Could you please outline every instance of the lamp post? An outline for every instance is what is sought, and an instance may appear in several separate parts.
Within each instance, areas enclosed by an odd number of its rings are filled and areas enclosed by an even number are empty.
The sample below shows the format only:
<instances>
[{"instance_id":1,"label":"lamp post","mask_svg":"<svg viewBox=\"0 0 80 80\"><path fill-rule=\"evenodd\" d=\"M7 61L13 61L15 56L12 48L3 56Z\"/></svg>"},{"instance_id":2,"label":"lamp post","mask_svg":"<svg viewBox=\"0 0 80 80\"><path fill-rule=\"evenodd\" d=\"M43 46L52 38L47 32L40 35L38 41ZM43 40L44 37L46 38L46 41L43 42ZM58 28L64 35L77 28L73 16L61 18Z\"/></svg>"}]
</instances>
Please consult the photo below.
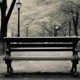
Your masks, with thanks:
<instances>
[{"instance_id":1,"label":"lamp post","mask_svg":"<svg viewBox=\"0 0 80 80\"><path fill-rule=\"evenodd\" d=\"M55 25L54 28L54 36L57 36L57 31L59 28L59 27Z\"/></svg>"},{"instance_id":2,"label":"lamp post","mask_svg":"<svg viewBox=\"0 0 80 80\"><path fill-rule=\"evenodd\" d=\"M71 22L69 20L69 36L71 36Z\"/></svg>"},{"instance_id":3,"label":"lamp post","mask_svg":"<svg viewBox=\"0 0 80 80\"><path fill-rule=\"evenodd\" d=\"M18 11L18 32L17 36L20 37L20 10L22 3L21 4L20 0L18 0L18 2L16 4Z\"/></svg>"},{"instance_id":4,"label":"lamp post","mask_svg":"<svg viewBox=\"0 0 80 80\"><path fill-rule=\"evenodd\" d=\"M28 29L29 25L27 23L26 25L26 35L28 38Z\"/></svg>"}]
</instances>

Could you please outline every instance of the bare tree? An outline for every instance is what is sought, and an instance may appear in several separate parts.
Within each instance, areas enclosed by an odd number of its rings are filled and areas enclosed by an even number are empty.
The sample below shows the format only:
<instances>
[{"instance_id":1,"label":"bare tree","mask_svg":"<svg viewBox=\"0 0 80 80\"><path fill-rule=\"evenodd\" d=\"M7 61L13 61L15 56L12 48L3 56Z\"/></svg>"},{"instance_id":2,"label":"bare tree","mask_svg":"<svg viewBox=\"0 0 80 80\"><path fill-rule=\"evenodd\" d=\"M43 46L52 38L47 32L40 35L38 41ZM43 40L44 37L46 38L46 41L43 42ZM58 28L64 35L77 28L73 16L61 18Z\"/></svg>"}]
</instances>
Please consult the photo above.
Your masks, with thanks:
<instances>
[{"instance_id":1,"label":"bare tree","mask_svg":"<svg viewBox=\"0 0 80 80\"><path fill-rule=\"evenodd\" d=\"M51 24L48 24L48 22L45 22L45 21L39 23L42 28L42 30L44 35L45 34L45 35L50 36L54 35L53 30L51 28L53 28L51 27ZM48 25L47 24L48 24Z\"/></svg>"},{"instance_id":2,"label":"bare tree","mask_svg":"<svg viewBox=\"0 0 80 80\"><path fill-rule=\"evenodd\" d=\"M79 18L80 12L79 8L80 10L80 5L78 1L74 2L71 0L65 0L64 3L61 8L61 11L64 12L65 15L68 15L68 18L72 21L73 21L74 35L78 36L78 31L77 30L79 23ZM70 24L69 25L70 27Z\"/></svg>"}]
</instances>

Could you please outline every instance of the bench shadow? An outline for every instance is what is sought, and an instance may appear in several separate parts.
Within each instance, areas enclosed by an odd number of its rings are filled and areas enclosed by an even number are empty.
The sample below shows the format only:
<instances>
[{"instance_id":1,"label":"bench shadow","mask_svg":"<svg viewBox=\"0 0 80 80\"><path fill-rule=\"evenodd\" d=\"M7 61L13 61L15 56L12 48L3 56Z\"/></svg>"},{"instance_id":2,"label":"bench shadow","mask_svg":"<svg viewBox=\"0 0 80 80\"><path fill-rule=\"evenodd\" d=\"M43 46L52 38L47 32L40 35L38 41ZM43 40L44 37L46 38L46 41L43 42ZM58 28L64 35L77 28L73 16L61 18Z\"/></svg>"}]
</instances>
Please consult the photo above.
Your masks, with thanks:
<instances>
[{"instance_id":1,"label":"bench shadow","mask_svg":"<svg viewBox=\"0 0 80 80\"><path fill-rule=\"evenodd\" d=\"M2 74L5 76L4 77L17 78L41 78L39 79L44 78L46 78L44 79L49 78L79 78L80 80L80 73L78 73L78 76L74 76L73 74L65 72L17 72L13 73L11 75L7 76L4 75L6 74Z\"/></svg>"}]
</instances>

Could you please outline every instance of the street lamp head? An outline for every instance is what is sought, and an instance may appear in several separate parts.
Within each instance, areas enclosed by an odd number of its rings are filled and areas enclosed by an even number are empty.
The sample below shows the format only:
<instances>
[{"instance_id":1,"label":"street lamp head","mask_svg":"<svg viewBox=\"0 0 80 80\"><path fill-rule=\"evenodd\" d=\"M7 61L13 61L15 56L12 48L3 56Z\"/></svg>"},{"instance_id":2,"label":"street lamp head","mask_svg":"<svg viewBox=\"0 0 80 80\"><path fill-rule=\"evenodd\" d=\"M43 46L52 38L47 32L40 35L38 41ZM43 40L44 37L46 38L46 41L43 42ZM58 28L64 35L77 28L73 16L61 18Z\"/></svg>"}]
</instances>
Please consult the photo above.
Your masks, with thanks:
<instances>
[{"instance_id":1,"label":"street lamp head","mask_svg":"<svg viewBox=\"0 0 80 80\"><path fill-rule=\"evenodd\" d=\"M36 36L36 33L34 33L34 36Z\"/></svg>"},{"instance_id":2,"label":"street lamp head","mask_svg":"<svg viewBox=\"0 0 80 80\"><path fill-rule=\"evenodd\" d=\"M56 26L55 25L55 29L58 29L60 27Z\"/></svg>"},{"instance_id":3,"label":"street lamp head","mask_svg":"<svg viewBox=\"0 0 80 80\"><path fill-rule=\"evenodd\" d=\"M26 28L27 27L30 25L26 24Z\"/></svg>"},{"instance_id":4,"label":"street lamp head","mask_svg":"<svg viewBox=\"0 0 80 80\"><path fill-rule=\"evenodd\" d=\"M21 4L20 0L16 3L17 8L20 9L22 5L22 2Z\"/></svg>"}]
</instances>

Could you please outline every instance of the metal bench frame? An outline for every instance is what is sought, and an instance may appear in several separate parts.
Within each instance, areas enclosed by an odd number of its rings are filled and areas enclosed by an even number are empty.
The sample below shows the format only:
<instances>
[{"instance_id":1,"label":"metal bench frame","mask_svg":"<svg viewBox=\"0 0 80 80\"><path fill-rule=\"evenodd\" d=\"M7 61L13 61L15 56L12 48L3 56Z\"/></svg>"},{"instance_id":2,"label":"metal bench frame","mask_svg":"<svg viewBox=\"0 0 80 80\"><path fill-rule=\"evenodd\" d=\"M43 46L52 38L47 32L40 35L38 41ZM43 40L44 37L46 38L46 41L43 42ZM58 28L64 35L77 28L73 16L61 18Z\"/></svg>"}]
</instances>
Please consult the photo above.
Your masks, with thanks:
<instances>
[{"instance_id":1,"label":"metal bench frame","mask_svg":"<svg viewBox=\"0 0 80 80\"><path fill-rule=\"evenodd\" d=\"M2 59L6 61L7 59L9 63L10 60L71 60L72 62L72 69L71 67L72 72L77 73L77 66L78 62L80 59L78 56L78 53L77 44L80 39L79 37L43 37L45 38L41 37L35 38L37 37L33 38L35 37L23 37L25 38L21 37L5 37L4 40L7 46L6 49L6 56ZM73 52L73 56L71 57L11 57L11 52L16 52L18 51L71 51ZM74 67L75 71L72 70ZM59 48L61 47L66 47L64 48ZM69 47L71 48L66 48Z\"/></svg>"}]
</instances>

